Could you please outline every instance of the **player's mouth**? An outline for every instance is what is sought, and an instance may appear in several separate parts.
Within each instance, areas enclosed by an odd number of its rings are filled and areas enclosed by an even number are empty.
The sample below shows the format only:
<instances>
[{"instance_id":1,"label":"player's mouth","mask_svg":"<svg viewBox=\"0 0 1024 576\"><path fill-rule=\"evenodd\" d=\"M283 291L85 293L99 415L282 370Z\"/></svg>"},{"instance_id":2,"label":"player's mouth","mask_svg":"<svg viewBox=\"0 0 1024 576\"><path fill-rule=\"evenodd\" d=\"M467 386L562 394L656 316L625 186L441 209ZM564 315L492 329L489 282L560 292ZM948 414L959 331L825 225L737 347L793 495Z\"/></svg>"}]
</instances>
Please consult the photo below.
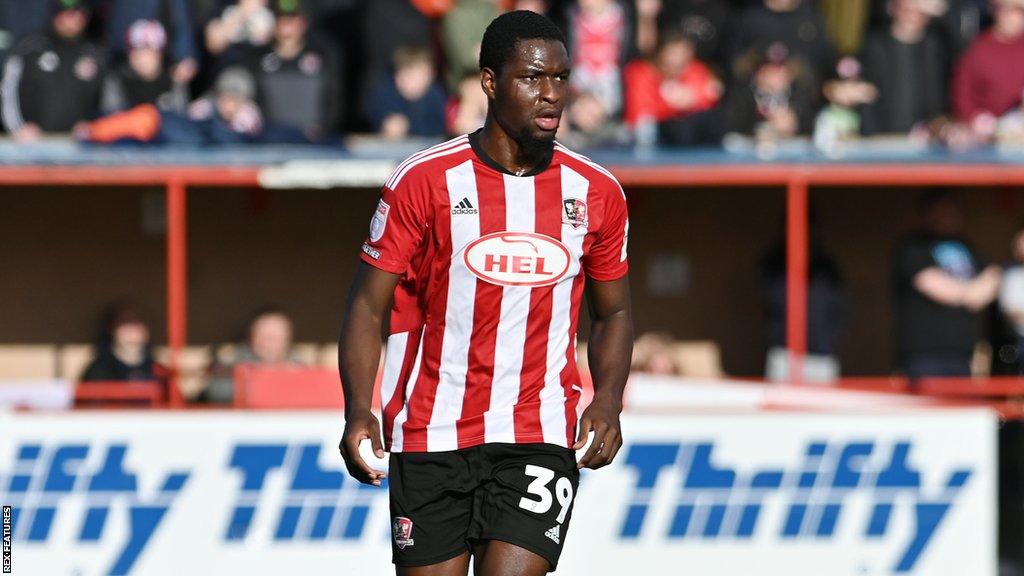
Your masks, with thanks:
<instances>
[{"instance_id":1,"label":"player's mouth","mask_svg":"<svg viewBox=\"0 0 1024 576\"><path fill-rule=\"evenodd\" d=\"M555 131L558 129L561 115L559 111L551 111L549 112L544 112L535 116L535 123L542 131Z\"/></svg>"}]
</instances>

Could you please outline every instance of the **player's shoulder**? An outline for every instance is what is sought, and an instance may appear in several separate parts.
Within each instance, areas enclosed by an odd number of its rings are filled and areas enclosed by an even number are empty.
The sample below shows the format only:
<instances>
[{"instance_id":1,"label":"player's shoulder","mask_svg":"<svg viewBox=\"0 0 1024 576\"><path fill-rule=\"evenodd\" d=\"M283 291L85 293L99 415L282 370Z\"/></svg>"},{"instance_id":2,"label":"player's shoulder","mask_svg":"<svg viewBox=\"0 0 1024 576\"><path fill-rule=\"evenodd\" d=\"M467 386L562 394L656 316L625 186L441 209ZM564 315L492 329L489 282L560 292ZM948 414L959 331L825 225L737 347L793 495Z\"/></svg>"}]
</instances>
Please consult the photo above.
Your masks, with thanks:
<instances>
[{"instance_id":1,"label":"player's shoulder","mask_svg":"<svg viewBox=\"0 0 1024 576\"><path fill-rule=\"evenodd\" d=\"M466 160L470 146L467 135L463 135L418 152L410 156L400 163L386 182L385 187L396 191L400 185L436 178L455 165Z\"/></svg>"},{"instance_id":2,"label":"player's shoulder","mask_svg":"<svg viewBox=\"0 0 1024 576\"><path fill-rule=\"evenodd\" d=\"M591 189L605 194L612 193L619 195L624 195L621 185L612 173L604 167L587 157L570 149L556 140L555 145L555 152L558 162L579 174L588 181Z\"/></svg>"}]
</instances>

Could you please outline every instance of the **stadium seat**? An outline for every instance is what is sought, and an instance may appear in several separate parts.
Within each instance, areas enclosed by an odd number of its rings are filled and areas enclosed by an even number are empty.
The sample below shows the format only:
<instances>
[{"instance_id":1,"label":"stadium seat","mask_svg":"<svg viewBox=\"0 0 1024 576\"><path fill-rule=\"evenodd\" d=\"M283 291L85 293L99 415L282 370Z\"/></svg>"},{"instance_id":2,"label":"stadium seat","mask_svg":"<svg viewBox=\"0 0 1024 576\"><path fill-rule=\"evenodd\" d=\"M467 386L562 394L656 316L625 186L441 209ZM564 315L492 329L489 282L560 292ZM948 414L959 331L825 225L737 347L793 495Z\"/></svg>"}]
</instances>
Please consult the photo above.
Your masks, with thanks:
<instances>
[{"instance_id":1,"label":"stadium seat","mask_svg":"<svg viewBox=\"0 0 1024 576\"><path fill-rule=\"evenodd\" d=\"M336 369L331 368L273 367L249 364L236 366L235 371L235 408L270 409L330 408L339 409L343 407L343 396Z\"/></svg>"},{"instance_id":2,"label":"stadium seat","mask_svg":"<svg viewBox=\"0 0 1024 576\"><path fill-rule=\"evenodd\" d=\"M204 376L211 363L213 355L210 346L187 346L181 352L178 359L178 389L185 398L192 398L202 390ZM170 349L166 346L158 346L153 350L157 361L165 366L169 366L170 356Z\"/></svg>"},{"instance_id":3,"label":"stadium seat","mask_svg":"<svg viewBox=\"0 0 1024 576\"><path fill-rule=\"evenodd\" d=\"M58 377L74 381L77 381L82 375L94 356L94 349L92 345L86 344L65 344L60 346L58 354Z\"/></svg>"},{"instance_id":4,"label":"stadium seat","mask_svg":"<svg viewBox=\"0 0 1024 576\"><path fill-rule=\"evenodd\" d=\"M673 353L680 368L681 376L708 378L721 378L724 374L721 363L721 353L718 344L712 341L683 341L673 344Z\"/></svg>"},{"instance_id":5,"label":"stadium seat","mask_svg":"<svg viewBox=\"0 0 1024 576\"><path fill-rule=\"evenodd\" d=\"M338 360L338 343L333 343L325 344L320 347L317 365L323 367L333 368L337 369L339 363Z\"/></svg>"},{"instance_id":6,"label":"stadium seat","mask_svg":"<svg viewBox=\"0 0 1024 576\"><path fill-rule=\"evenodd\" d=\"M26 345L15 344L11 345L0 345L0 379L52 379L57 377L57 347L53 345Z\"/></svg>"},{"instance_id":7,"label":"stadium seat","mask_svg":"<svg viewBox=\"0 0 1024 576\"><path fill-rule=\"evenodd\" d=\"M318 365L320 349L320 344L304 342L302 343L295 343L292 348L292 355L303 364L309 366L313 366Z\"/></svg>"}]
</instances>

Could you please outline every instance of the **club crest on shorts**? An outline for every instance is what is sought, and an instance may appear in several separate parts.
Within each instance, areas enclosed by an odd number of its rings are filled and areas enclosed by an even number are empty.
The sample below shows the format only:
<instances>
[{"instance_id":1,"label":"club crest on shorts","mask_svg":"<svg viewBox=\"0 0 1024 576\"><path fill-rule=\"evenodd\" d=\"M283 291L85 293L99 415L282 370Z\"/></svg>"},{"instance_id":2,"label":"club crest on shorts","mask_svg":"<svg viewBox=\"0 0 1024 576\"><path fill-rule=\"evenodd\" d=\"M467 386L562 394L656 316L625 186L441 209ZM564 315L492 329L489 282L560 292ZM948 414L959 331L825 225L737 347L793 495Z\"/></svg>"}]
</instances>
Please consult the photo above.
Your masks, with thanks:
<instances>
[{"instance_id":1,"label":"club crest on shorts","mask_svg":"<svg viewBox=\"0 0 1024 576\"><path fill-rule=\"evenodd\" d=\"M568 198L563 201L564 211L564 216L563 223L572 225L575 228L585 227L588 225L587 216L587 206L585 202L581 200L573 198Z\"/></svg>"},{"instance_id":2,"label":"club crest on shorts","mask_svg":"<svg viewBox=\"0 0 1024 576\"><path fill-rule=\"evenodd\" d=\"M383 237L390 209L390 207L382 198L378 203L371 221L370 228L370 241L377 242Z\"/></svg>"},{"instance_id":3,"label":"club crest on shorts","mask_svg":"<svg viewBox=\"0 0 1024 576\"><path fill-rule=\"evenodd\" d=\"M412 546L414 543L412 536L413 523L409 518L403 517L394 517L392 527L393 538L399 549L403 549L408 546Z\"/></svg>"}]
</instances>

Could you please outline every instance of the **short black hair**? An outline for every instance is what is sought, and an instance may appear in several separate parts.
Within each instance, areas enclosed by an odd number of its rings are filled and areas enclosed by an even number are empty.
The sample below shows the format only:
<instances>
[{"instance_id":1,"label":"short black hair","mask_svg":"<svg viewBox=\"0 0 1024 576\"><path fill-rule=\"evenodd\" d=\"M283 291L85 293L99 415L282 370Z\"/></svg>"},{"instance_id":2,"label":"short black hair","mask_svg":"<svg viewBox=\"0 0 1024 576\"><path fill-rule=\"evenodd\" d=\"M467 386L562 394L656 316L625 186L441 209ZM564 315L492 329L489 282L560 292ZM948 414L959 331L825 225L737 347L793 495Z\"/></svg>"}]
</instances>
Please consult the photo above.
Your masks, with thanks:
<instances>
[{"instance_id":1,"label":"short black hair","mask_svg":"<svg viewBox=\"0 0 1024 576\"><path fill-rule=\"evenodd\" d=\"M502 67L514 52L516 44L519 40L542 39L566 43L564 33L547 17L528 10L518 10L505 13L497 17L487 26L482 39L479 61L480 69L489 68L499 74Z\"/></svg>"}]
</instances>

